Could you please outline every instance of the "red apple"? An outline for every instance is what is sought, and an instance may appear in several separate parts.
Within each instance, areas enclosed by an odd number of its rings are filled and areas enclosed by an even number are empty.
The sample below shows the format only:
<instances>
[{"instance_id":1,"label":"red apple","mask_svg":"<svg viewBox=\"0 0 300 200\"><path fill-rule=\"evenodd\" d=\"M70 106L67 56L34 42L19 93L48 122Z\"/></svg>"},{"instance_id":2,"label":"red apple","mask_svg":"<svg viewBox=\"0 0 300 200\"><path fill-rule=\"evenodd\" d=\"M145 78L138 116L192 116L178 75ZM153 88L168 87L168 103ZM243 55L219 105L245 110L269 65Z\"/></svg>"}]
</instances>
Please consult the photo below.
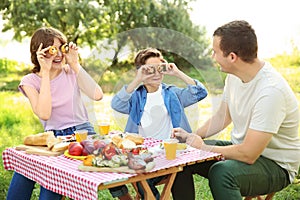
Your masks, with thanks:
<instances>
[{"instance_id":1,"label":"red apple","mask_svg":"<svg viewBox=\"0 0 300 200\"><path fill-rule=\"evenodd\" d=\"M81 156L83 152L83 146L78 142L71 142L68 147L68 151L70 155L77 156Z\"/></svg>"},{"instance_id":2,"label":"red apple","mask_svg":"<svg viewBox=\"0 0 300 200\"><path fill-rule=\"evenodd\" d=\"M86 156L90 154L85 147L84 149L83 147L82 156Z\"/></svg>"}]
</instances>

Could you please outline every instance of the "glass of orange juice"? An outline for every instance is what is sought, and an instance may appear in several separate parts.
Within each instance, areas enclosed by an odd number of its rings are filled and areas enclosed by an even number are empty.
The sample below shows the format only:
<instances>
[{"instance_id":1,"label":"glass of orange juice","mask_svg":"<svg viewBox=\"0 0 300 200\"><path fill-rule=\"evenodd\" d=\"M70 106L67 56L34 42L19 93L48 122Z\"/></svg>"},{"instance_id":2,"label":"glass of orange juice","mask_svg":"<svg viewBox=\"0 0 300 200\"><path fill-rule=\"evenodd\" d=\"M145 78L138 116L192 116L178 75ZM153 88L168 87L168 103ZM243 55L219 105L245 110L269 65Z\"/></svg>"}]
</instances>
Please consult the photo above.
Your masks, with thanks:
<instances>
[{"instance_id":1,"label":"glass of orange juice","mask_svg":"<svg viewBox=\"0 0 300 200\"><path fill-rule=\"evenodd\" d=\"M98 124L100 135L107 135L109 133L110 127L110 123L108 122L101 122Z\"/></svg>"},{"instance_id":2,"label":"glass of orange juice","mask_svg":"<svg viewBox=\"0 0 300 200\"><path fill-rule=\"evenodd\" d=\"M165 151L167 161L168 160L174 160L176 157L176 153L177 143L180 141L176 139L166 139L168 140L164 140L163 143Z\"/></svg>"},{"instance_id":3,"label":"glass of orange juice","mask_svg":"<svg viewBox=\"0 0 300 200\"><path fill-rule=\"evenodd\" d=\"M88 131L89 130L78 130L74 131L77 143L78 142L80 142L87 139Z\"/></svg>"}]
</instances>

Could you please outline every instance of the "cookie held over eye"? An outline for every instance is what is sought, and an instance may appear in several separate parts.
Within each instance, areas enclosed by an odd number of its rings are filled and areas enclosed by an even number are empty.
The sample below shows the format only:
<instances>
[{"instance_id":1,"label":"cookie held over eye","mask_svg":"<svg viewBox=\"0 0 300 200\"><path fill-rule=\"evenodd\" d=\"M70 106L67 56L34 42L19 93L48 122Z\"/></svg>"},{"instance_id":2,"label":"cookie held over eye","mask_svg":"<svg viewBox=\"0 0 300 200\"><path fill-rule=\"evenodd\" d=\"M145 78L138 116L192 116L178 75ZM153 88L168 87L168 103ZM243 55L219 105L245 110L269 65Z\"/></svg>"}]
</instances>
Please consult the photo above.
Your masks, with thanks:
<instances>
[{"instance_id":1,"label":"cookie held over eye","mask_svg":"<svg viewBox=\"0 0 300 200\"><path fill-rule=\"evenodd\" d=\"M62 53L68 53L69 51L69 45L67 43L63 45L62 44L61 49Z\"/></svg>"},{"instance_id":2,"label":"cookie held over eye","mask_svg":"<svg viewBox=\"0 0 300 200\"><path fill-rule=\"evenodd\" d=\"M57 47L53 46L51 46L49 50L49 52L52 56L53 55L57 54L58 50Z\"/></svg>"},{"instance_id":3,"label":"cookie held over eye","mask_svg":"<svg viewBox=\"0 0 300 200\"><path fill-rule=\"evenodd\" d=\"M157 65L157 70L159 73L164 72L168 71L167 70L167 66L164 62L162 65L161 63L158 67Z\"/></svg>"},{"instance_id":4,"label":"cookie held over eye","mask_svg":"<svg viewBox=\"0 0 300 200\"><path fill-rule=\"evenodd\" d=\"M155 69L154 66L150 66L147 70L147 73L150 74L154 74L155 73Z\"/></svg>"}]
</instances>

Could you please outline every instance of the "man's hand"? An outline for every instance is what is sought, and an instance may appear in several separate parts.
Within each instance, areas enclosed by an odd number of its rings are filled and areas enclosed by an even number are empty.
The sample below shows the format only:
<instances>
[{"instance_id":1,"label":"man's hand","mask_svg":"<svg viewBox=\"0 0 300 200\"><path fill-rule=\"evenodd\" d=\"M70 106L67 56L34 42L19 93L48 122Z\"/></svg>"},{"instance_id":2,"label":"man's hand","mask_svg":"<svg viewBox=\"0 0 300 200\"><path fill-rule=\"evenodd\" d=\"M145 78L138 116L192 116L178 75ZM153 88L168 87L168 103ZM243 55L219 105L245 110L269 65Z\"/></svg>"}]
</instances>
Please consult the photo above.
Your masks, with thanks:
<instances>
[{"instance_id":1,"label":"man's hand","mask_svg":"<svg viewBox=\"0 0 300 200\"><path fill-rule=\"evenodd\" d=\"M186 143L191 146L198 149L201 149L204 143L204 142L201 137L193 133L191 134L190 134L187 136Z\"/></svg>"},{"instance_id":2,"label":"man's hand","mask_svg":"<svg viewBox=\"0 0 300 200\"><path fill-rule=\"evenodd\" d=\"M201 149L204 143L201 137L195 134L186 132L186 131L181 128L174 128L172 134L172 136L177 138L180 142L185 142L189 145L195 148Z\"/></svg>"}]
</instances>

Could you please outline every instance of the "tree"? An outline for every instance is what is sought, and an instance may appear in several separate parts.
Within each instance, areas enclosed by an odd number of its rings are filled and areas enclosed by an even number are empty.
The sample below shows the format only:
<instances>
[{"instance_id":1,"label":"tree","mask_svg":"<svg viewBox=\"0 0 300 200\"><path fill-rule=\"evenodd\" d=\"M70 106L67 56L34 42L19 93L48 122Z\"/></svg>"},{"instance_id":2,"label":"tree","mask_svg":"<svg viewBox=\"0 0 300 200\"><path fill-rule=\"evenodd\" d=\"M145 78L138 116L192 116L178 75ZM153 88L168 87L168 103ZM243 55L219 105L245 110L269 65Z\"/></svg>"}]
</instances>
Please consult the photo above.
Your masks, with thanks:
<instances>
[{"instance_id":1,"label":"tree","mask_svg":"<svg viewBox=\"0 0 300 200\"><path fill-rule=\"evenodd\" d=\"M24 0L17 1L11 0L6 0L0 6L2 17L6 22L2 31L13 30L15 34L14 39L20 41L27 36L31 36L36 29L42 26L51 26L60 30L66 34L69 41L73 41L80 45L87 45L92 48L97 47L102 39L107 39L108 43L117 45L105 45L100 47L114 49L115 53L112 59L113 66L118 62L118 58L120 51L126 47L130 47L132 51L149 46L156 47L163 51L167 58L173 62L180 63L184 66L189 65L200 65L210 64L210 59L207 59L206 51L209 43L205 36L205 29L198 26L193 25L189 17L188 10L190 9L188 5L189 0L83 0L74 1L70 0Z\"/></svg>"},{"instance_id":2,"label":"tree","mask_svg":"<svg viewBox=\"0 0 300 200\"><path fill-rule=\"evenodd\" d=\"M188 11L190 9L186 0L162 0L158 1L134 0L127 1L111 0L109 8L106 15L110 16L110 24L116 23L117 27L113 29L114 33L110 39L112 41L117 41L117 45L115 47L115 54L113 58L113 63L118 63L118 54L123 48L131 43L132 51L136 52L139 49L151 46L154 47L159 48L168 59L182 66L188 66L193 65L199 67L207 65L211 65L211 60L207 57L209 41L206 37L206 32L205 28L193 25L192 21L190 19Z\"/></svg>"},{"instance_id":3,"label":"tree","mask_svg":"<svg viewBox=\"0 0 300 200\"><path fill-rule=\"evenodd\" d=\"M17 1L11 0L7 0L2 4L0 5L0 9L2 12L2 17L6 22L2 31L13 30L14 32L14 39L21 42L24 37L31 36L36 29L42 26L51 26L60 30L67 35L69 41L73 41L80 44L85 43L91 46L95 45L95 41L102 38L102 28L106 28L101 17L99 17L103 11L100 9L102 8L101 4L96 4L92 1L77 1L67 0L63 1L55 0L42 1L38 0L23 0Z\"/></svg>"}]
</instances>

